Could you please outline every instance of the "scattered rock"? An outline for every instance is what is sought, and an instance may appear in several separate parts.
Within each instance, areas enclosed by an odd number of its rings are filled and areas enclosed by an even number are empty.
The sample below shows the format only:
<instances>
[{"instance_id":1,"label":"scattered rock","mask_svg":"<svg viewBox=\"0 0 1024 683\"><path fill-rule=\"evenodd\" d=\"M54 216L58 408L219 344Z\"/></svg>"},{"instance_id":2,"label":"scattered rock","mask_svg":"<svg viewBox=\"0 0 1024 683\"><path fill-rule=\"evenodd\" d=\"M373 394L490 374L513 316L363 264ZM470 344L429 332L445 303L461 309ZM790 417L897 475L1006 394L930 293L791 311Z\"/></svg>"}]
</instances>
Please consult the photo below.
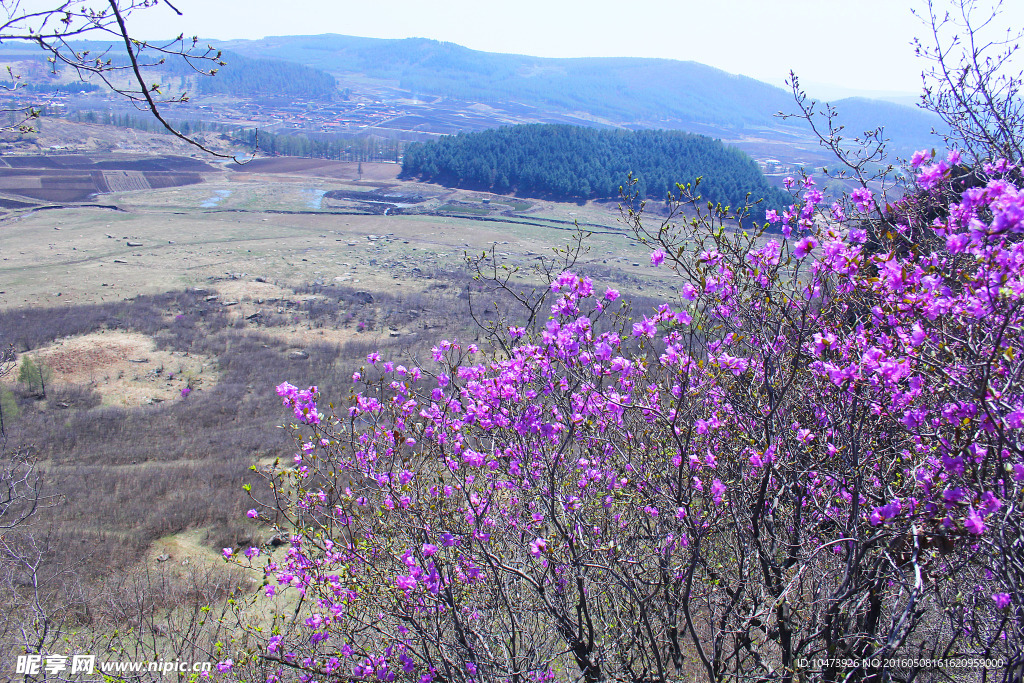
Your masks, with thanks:
<instances>
[{"instance_id":1,"label":"scattered rock","mask_svg":"<svg viewBox=\"0 0 1024 683\"><path fill-rule=\"evenodd\" d=\"M167 561L171 559L171 556L167 553L163 553L156 558L156 561L161 563Z\"/></svg>"},{"instance_id":2,"label":"scattered rock","mask_svg":"<svg viewBox=\"0 0 1024 683\"><path fill-rule=\"evenodd\" d=\"M225 307L238 305L239 301L231 300L233 301L228 301L222 302L222 306L226 306Z\"/></svg>"},{"instance_id":3,"label":"scattered rock","mask_svg":"<svg viewBox=\"0 0 1024 683\"><path fill-rule=\"evenodd\" d=\"M113 263L118 264L127 264L128 262L124 260L120 259L115 259L114 258Z\"/></svg>"},{"instance_id":4,"label":"scattered rock","mask_svg":"<svg viewBox=\"0 0 1024 683\"><path fill-rule=\"evenodd\" d=\"M139 242L128 241L126 245L129 247L139 247L144 246L143 243Z\"/></svg>"},{"instance_id":5,"label":"scattered rock","mask_svg":"<svg viewBox=\"0 0 1024 683\"><path fill-rule=\"evenodd\" d=\"M304 350L297 350L289 353L289 358L295 360L303 360L309 358L309 353Z\"/></svg>"},{"instance_id":6,"label":"scattered rock","mask_svg":"<svg viewBox=\"0 0 1024 683\"><path fill-rule=\"evenodd\" d=\"M219 299L219 295L212 295L205 297L205 301L209 302L211 301L215 301Z\"/></svg>"}]
</instances>

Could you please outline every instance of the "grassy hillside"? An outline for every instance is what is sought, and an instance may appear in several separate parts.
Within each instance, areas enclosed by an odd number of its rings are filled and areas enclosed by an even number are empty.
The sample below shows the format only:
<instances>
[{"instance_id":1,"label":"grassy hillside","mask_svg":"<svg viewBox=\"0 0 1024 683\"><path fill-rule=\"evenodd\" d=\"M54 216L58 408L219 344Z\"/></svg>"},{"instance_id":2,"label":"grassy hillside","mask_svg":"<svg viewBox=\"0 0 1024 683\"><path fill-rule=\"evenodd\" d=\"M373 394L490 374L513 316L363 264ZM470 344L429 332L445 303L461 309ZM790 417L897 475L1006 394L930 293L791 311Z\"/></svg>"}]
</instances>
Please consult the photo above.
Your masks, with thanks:
<instances>
[{"instance_id":1,"label":"grassy hillside","mask_svg":"<svg viewBox=\"0 0 1024 683\"><path fill-rule=\"evenodd\" d=\"M213 78L200 78L197 82L199 94L227 94L237 96L271 95L325 101L329 101L336 95L337 87L334 77L323 71L308 66L280 60L248 58L234 53L224 53L223 59L226 63Z\"/></svg>"},{"instance_id":2,"label":"grassy hillside","mask_svg":"<svg viewBox=\"0 0 1024 683\"><path fill-rule=\"evenodd\" d=\"M298 62L337 74L358 74L398 83L401 88L422 97L437 96L502 105L506 110L519 106L555 112L585 113L614 124L638 127L684 128L701 124L734 129L786 126L774 114L794 109L790 92L743 76L737 76L699 63L660 59L626 58L555 59L481 52L453 44L418 38L387 40L334 35L273 37L252 41L227 41L219 45L241 54ZM874 100L852 99L840 103L848 112L851 130L886 123L897 147L906 149L934 143L927 138L938 118L916 109Z\"/></svg>"},{"instance_id":3,"label":"grassy hillside","mask_svg":"<svg viewBox=\"0 0 1024 683\"><path fill-rule=\"evenodd\" d=\"M429 101L439 97L449 100L448 107L481 102L504 112L507 120L559 123L567 116L601 125L630 128L681 129L731 139L750 136L775 138L793 133L805 136L807 127L797 120L781 121L775 114L796 110L789 91L746 77L734 75L696 62L637 58L590 58L558 59L480 52L454 44L419 38L385 40L328 34L214 42L228 63L215 77L196 79L198 94L228 94L240 97L286 96L298 100L328 101L336 96L335 78L358 77L359 89L369 87L375 100L386 102L409 96ZM913 150L936 145L931 129L942 124L936 116L914 108L877 100L851 98L837 102L849 138L884 123L894 151L907 156ZM38 59L42 70L44 53L30 45L0 45L0 60ZM174 76L190 76L193 71L179 60L170 60L159 69ZM74 46L118 59L117 49L107 53L102 43L82 43ZM36 79L45 87L49 78L41 70Z\"/></svg>"}]
</instances>

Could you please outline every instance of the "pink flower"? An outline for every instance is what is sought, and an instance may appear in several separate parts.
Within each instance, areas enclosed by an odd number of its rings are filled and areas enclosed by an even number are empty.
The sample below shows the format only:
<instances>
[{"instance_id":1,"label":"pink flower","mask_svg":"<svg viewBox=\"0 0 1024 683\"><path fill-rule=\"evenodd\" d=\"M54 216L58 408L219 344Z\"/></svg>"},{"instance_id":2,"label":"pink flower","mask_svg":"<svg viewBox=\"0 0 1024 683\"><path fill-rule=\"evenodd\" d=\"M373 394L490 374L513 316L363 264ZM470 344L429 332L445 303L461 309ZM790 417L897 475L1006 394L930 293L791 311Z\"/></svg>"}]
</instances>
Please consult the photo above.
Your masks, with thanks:
<instances>
[{"instance_id":1,"label":"pink flower","mask_svg":"<svg viewBox=\"0 0 1024 683\"><path fill-rule=\"evenodd\" d=\"M619 298L619 291L615 289L610 288L606 290L604 297L606 301L612 302Z\"/></svg>"},{"instance_id":2,"label":"pink flower","mask_svg":"<svg viewBox=\"0 0 1024 683\"><path fill-rule=\"evenodd\" d=\"M1008 594L1003 592L992 594L992 598L995 602L998 609L1005 609L1010 606L1011 600L1011 596Z\"/></svg>"},{"instance_id":3,"label":"pink flower","mask_svg":"<svg viewBox=\"0 0 1024 683\"><path fill-rule=\"evenodd\" d=\"M529 543L529 551L532 556L536 558L540 556L547 548L547 543L545 539L541 538L537 538Z\"/></svg>"},{"instance_id":4,"label":"pink flower","mask_svg":"<svg viewBox=\"0 0 1024 683\"><path fill-rule=\"evenodd\" d=\"M247 517L252 518L257 518L259 513L258 512L258 511L254 509L251 509L247 511Z\"/></svg>"},{"instance_id":5,"label":"pink flower","mask_svg":"<svg viewBox=\"0 0 1024 683\"><path fill-rule=\"evenodd\" d=\"M710 492L711 492L715 504L720 505L723 500L723 495L726 490L726 486L717 478L713 480Z\"/></svg>"},{"instance_id":6,"label":"pink flower","mask_svg":"<svg viewBox=\"0 0 1024 683\"><path fill-rule=\"evenodd\" d=\"M226 547L222 549L222 553L225 558L230 558L233 554L233 549L228 547Z\"/></svg>"},{"instance_id":7,"label":"pink flower","mask_svg":"<svg viewBox=\"0 0 1024 683\"><path fill-rule=\"evenodd\" d=\"M798 241L793 253L797 258L802 258L812 251L817 245L816 241L812 236L807 236Z\"/></svg>"},{"instance_id":8,"label":"pink flower","mask_svg":"<svg viewBox=\"0 0 1024 683\"><path fill-rule=\"evenodd\" d=\"M986 529L983 519L980 514L972 507L968 509L968 514L964 521L964 525L967 530L973 534L980 535L984 533Z\"/></svg>"},{"instance_id":9,"label":"pink flower","mask_svg":"<svg viewBox=\"0 0 1024 683\"><path fill-rule=\"evenodd\" d=\"M862 188L857 188L851 193L851 197L859 211L866 212L870 210L873 199L873 194L868 188L860 187Z\"/></svg>"},{"instance_id":10,"label":"pink flower","mask_svg":"<svg viewBox=\"0 0 1024 683\"><path fill-rule=\"evenodd\" d=\"M657 328L653 320L650 319L645 316L641 322L633 324L633 336L637 337L646 336L649 338L653 338L656 334Z\"/></svg>"},{"instance_id":11,"label":"pink flower","mask_svg":"<svg viewBox=\"0 0 1024 683\"><path fill-rule=\"evenodd\" d=\"M928 190L936 186L947 174L950 169L950 165L946 161L942 161L937 164L931 165L921 168L918 176L917 181L922 188Z\"/></svg>"},{"instance_id":12,"label":"pink flower","mask_svg":"<svg viewBox=\"0 0 1024 683\"><path fill-rule=\"evenodd\" d=\"M484 454L470 449L466 449L463 454L463 458L464 462L473 467L479 467L483 466L485 462L485 458Z\"/></svg>"},{"instance_id":13,"label":"pink flower","mask_svg":"<svg viewBox=\"0 0 1024 683\"><path fill-rule=\"evenodd\" d=\"M656 267L663 263L665 256L664 252L660 250L655 250L651 255L651 264Z\"/></svg>"},{"instance_id":14,"label":"pink flower","mask_svg":"<svg viewBox=\"0 0 1024 683\"><path fill-rule=\"evenodd\" d=\"M931 157L931 153L926 150L921 150L914 153L911 159L911 167L915 169L919 167L923 164L925 160Z\"/></svg>"},{"instance_id":15,"label":"pink flower","mask_svg":"<svg viewBox=\"0 0 1024 683\"><path fill-rule=\"evenodd\" d=\"M227 659L216 664L216 668L220 673L225 673L231 670L233 666L233 660Z\"/></svg>"},{"instance_id":16,"label":"pink flower","mask_svg":"<svg viewBox=\"0 0 1024 683\"><path fill-rule=\"evenodd\" d=\"M985 172L990 175L997 174L1005 174L1017 167L1008 162L1005 158L998 158L994 164L992 163L986 162L983 167Z\"/></svg>"}]
</instances>

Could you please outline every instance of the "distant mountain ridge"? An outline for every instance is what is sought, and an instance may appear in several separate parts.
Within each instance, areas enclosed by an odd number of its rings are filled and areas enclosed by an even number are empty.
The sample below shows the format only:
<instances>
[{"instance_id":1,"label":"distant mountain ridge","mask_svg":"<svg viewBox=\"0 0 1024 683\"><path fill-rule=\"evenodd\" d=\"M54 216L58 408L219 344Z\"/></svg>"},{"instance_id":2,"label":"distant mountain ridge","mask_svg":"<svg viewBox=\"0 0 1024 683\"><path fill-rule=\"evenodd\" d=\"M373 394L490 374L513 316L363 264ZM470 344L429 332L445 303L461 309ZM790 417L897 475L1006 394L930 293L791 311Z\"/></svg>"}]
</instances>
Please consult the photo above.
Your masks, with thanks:
<instances>
[{"instance_id":1,"label":"distant mountain ridge","mask_svg":"<svg viewBox=\"0 0 1024 683\"><path fill-rule=\"evenodd\" d=\"M238 96L260 96L271 95L329 101L336 95L337 87L334 77L324 71L290 61L259 58L224 51L222 55L225 66L219 66L213 62L197 63L204 69L216 69L218 73L214 78L196 77L196 89L200 95L228 94ZM103 59L110 59L112 65L126 68L129 64L127 58L112 46L101 41L76 41L70 44L77 50L89 52ZM0 45L0 59L44 62L49 54L34 46L22 43L8 43ZM29 83L29 92L93 91L100 90L96 83L73 85L56 83L48 72L43 78ZM197 68L181 60L168 59L165 63L148 69L179 76L194 76ZM150 63L152 59L144 59L143 64Z\"/></svg>"},{"instance_id":2,"label":"distant mountain ridge","mask_svg":"<svg viewBox=\"0 0 1024 683\"><path fill-rule=\"evenodd\" d=\"M546 58L484 52L424 38L392 40L327 34L314 36L283 36L252 40L212 41L229 62L215 78L195 78L197 94L224 94L255 98L273 96L320 102L347 100L349 90L416 114L407 103L419 99L421 112L437 99L444 99L445 126L425 129L433 134L519 123L569 123L632 129L675 129L707 135L740 144L761 139L788 144L799 140L803 150L789 156L807 159L808 149L817 147L804 121L777 119L776 113L796 111L790 91L695 62L642 58ZM856 97L835 101L848 140L882 124L891 142L890 151L907 157L914 150L942 144L930 131L942 127L937 115L888 101ZM0 60L44 61L46 53L29 44L6 43L0 46ZM101 42L78 42L74 46L123 63L119 50ZM195 73L179 60L170 60L158 69L181 77ZM48 88L49 78L41 76L38 86ZM774 154L764 148L757 154L766 158ZM491 111L481 117L478 105ZM417 121L411 122L407 130L417 130Z\"/></svg>"},{"instance_id":3,"label":"distant mountain ridge","mask_svg":"<svg viewBox=\"0 0 1024 683\"><path fill-rule=\"evenodd\" d=\"M414 96L451 98L514 110L519 107L591 117L594 123L632 128L698 129L708 126L721 130L797 128L798 122L781 122L774 114L795 110L791 94L781 88L695 62L642 58L546 58L475 51L455 44L420 38L390 40L328 34L313 36L287 36L216 42L217 46L248 57L291 61L332 73L341 78L357 74L386 82ZM938 117L918 109L876 100L850 98L835 102L851 137L883 123L898 152L936 144L930 130L940 124Z\"/></svg>"}]
</instances>

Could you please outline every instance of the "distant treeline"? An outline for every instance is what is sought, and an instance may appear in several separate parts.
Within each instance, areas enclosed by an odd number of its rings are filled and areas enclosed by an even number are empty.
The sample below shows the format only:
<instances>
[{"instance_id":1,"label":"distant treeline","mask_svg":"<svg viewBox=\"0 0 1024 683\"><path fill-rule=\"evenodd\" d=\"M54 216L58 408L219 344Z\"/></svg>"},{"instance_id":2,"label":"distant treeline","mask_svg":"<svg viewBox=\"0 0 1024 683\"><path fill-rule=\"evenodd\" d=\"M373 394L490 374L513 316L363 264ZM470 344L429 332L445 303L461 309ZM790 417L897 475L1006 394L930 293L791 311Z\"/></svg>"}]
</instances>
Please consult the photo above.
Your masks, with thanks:
<instances>
[{"instance_id":1,"label":"distant treeline","mask_svg":"<svg viewBox=\"0 0 1024 683\"><path fill-rule=\"evenodd\" d=\"M277 134L250 129L199 120L170 121L178 131L186 135L209 132L219 133L227 139L249 149L258 148L259 155L274 156L289 156L347 161L385 162L398 162L403 151L403 143L399 140L379 138L367 135L355 138L324 134ZM153 133L167 133L166 128L152 117L139 116L128 113L77 111L66 116L69 120L85 123L110 125L140 130Z\"/></svg>"},{"instance_id":2,"label":"distant treeline","mask_svg":"<svg viewBox=\"0 0 1024 683\"><path fill-rule=\"evenodd\" d=\"M75 94L83 92L94 92L99 90L99 85L82 82L63 83L62 84L50 83L31 83L23 87L26 92L48 94Z\"/></svg>"},{"instance_id":3,"label":"distant treeline","mask_svg":"<svg viewBox=\"0 0 1024 683\"><path fill-rule=\"evenodd\" d=\"M514 126L444 137L432 142L409 144L404 157L402 175L456 187L562 200L617 198L630 173L638 180L634 189L643 198L664 199L677 183L691 183L699 176L704 176L699 191L704 199L738 208L750 191L753 199L765 198L768 207L777 207L787 202L788 196L769 185L754 161L744 153L717 140L678 131L656 130L630 131L541 124Z\"/></svg>"},{"instance_id":4,"label":"distant treeline","mask_svg":"<svg viewBox=\"0 0 1024 683\"><path fill-rule=\"evenodd\" d=\"M88 111L79 110L70 113L65 117L73 122L108 125L133 129L153 133L168 133L167 129L153 117L123 113ZM172 121L171 124L180 132L186 135L204 132L216 132L225 133L235 131L237 127L197 120L187 120L185 121Z\"/></svg>"},{"instance_id":5,"label":"distant treeline","mask_svg":"<svg viewBox=\"0 0 1024 683\"><path fill-rule=\"evenodd\" d=\"M222 59L227 63L212 77L203 77L196 80L198 91L202 95L225 94L242 97L276 96L300 98L308 100L331 101L338 93L335 78L326 72L310 67L285 61L247 58L237 54L225 53Z\"/></svg>"},{"instance_id":6,"label":"distant treeline","mask_svg":"<svg viewBox=\"0 0 1024 683\"><path fill-rule=\"evenodd\" d=\"M329 135L303 134L275 134L259 131L258 136L253 128L231 132L232 139L249 148L258 147L260 154L327 159L345 161L381 161L398 162L402 153L402 142L398 140L377 138L372 136L365 136L357 138L345 138Z\"/></svg>"}]
</instances>

